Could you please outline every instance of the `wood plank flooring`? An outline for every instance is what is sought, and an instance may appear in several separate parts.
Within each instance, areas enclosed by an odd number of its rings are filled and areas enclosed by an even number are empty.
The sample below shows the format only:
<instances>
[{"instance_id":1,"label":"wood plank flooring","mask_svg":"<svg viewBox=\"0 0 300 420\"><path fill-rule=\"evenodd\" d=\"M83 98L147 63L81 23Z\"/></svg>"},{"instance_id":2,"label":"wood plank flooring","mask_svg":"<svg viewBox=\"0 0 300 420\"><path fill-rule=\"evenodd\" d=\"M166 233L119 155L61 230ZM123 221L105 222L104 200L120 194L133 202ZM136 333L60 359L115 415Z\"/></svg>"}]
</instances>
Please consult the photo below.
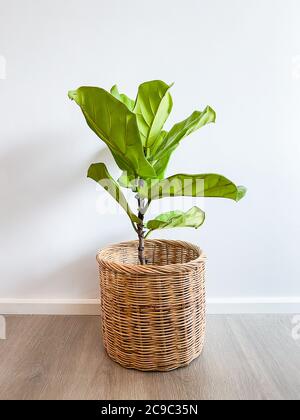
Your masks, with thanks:
<instances>
[{"instance_id":1,"label":"wood plank flooring","mask_svg":"<svg viewBox=\"0 0 300 420\"><path fill-rule=\"evenodd\" d=\"M292 337L292 316L260 315L233 315L231 316L209 316L208 321L208 329L205 349L201 357L186 368L167 373L144 373L124 369L110 360L103 349L100 330L100 321L98 317L78 316L7 316L7 340L0 340L0 399L36 400L45 399L59 400L68 399L162 399L239 400L300 400L300 341L295 341Z\"/></svg>"}]
</instances>

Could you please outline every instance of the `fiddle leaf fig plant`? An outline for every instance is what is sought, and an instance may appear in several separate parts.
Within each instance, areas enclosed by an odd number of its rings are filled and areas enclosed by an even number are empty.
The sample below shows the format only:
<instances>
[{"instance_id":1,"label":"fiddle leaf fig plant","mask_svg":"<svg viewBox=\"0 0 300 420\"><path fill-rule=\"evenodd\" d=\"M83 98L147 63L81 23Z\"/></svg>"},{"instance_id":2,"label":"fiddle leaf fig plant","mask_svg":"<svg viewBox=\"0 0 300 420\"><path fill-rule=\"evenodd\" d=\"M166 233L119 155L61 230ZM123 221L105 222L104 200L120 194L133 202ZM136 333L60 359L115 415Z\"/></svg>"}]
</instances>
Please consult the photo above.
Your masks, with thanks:
<instances>
[{"instance_id":1,"label":"fiddle leaf fig plant","mask_svg":"<svg viewBox=\"0 0 300 420\"><path fill-rule=\"evenodd\" d=\"M116 85L111 88L110 92L98 87L81 87L74 91L69 91L69 98L75 101L82 111L88 125L94 132L108 147L117 165L122 172L120 177L116 182L110 175L104 163L93 163L88 170L88 177L100 184L120 205L126 212L139 239L138 253L140 264L145 265L146 261L144 249L145 239L155 230L185 227L198 228L205 222L205 214L199 207L194 207L186 212L178 210L164 213L151 220L145 221L146 214L152 201L168 197L188 196L193 197L210 197L223 198L239 201L246 195L246 188L236 185L224 176L216 174L178 174L165 178L165 173L172 155L184 138L201 128L216 121L216 113L209 105L202 111L195 111L186 119L176 124L168 132L163 128L173 108L173 102L170 92L171 86L160 80L155 80L140 84L135 101L123 93L120 93ZM137 200L137 213L131 210L121 188L128 188L134 193Z\"/></svg>"},{"instance_id":2,"label":"fiddle leaf fig plant","mask_svg":"<svg viewBox=\"0 0 300 420\"><path fill-rule=\"evenodd\" d=\"M205 219L205 214L199 207L194 207L186 212L180 211L178 210L165 213L158 216L153 220L148 221L146 225L147 229L149 229L147 236L155 230L162 229L166 229L182 227L189 227L197 229L204 223Z\"/></svg>"}]
</instances>

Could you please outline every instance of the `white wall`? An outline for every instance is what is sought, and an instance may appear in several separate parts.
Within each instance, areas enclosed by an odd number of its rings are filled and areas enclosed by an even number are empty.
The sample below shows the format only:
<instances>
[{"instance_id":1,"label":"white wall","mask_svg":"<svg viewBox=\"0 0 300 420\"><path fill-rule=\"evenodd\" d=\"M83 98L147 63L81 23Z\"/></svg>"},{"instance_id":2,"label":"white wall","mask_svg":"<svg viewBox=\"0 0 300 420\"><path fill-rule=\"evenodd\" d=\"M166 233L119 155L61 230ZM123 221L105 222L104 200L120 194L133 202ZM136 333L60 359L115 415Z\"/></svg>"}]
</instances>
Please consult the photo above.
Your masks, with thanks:
<instances>
[{"instance_id":1,"label":"white wall","mask_svg":"<svg viewBox=\"0 0 300 420\"><path fill-rule=\"evenodd\" d=\"M230 201L208 200L204 203L207 214L206 225L199 231L167 231L157 237L182 238L199 244L209 256L207 283L209 299L217 303L228 299L235 302L300 302L299 226L300 203L299 190L300 176L299 167L300 27L299 22L300 4L298 0L148 0L0 0L0 55L6 63L6 80L0 80L0 298L9 302L18 299L96 299L98 295L97 267L95 261L96 250L108 244L134 238L126 216L102 215L97 211L102 193L85 176L89 163L104 160L112 170L113 164L102 144L88 128L76 106L67 99L67 91L87 84L110 88L116 81L122 90L134 97L138 83L157 78L176 83L173 89L174 111L167 127L209 104L217 110L218 124L203 129L184 141L172 160L169 173L186 172L195 173L211 171L221 173L249 188L248 196L238 204Z\"/></svg>"}]
</instances>

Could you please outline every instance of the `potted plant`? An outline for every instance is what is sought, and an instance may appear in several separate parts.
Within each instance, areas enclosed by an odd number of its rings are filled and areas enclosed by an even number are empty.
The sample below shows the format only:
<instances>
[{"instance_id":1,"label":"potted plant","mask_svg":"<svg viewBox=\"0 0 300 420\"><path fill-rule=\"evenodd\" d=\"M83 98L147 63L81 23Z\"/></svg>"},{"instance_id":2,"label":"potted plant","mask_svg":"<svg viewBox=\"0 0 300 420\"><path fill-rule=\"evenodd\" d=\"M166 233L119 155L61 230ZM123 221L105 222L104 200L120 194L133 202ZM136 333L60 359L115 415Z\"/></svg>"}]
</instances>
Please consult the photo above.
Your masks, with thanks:
<instances>
[{"instance_id":1,"label":"potted plant","mask_svg":"<svg viewBox=\"0 0 300 420\"><path fill-rule=\"evenodd\" d=\"M178 210L165 213L146 221L146 214L152 201L167 197L183 196L200 197L219 197L239 201L246 194L246 188L238 186L223 176L215 174L178 174L166 178L165 173L172 154L184 138L207 124L216 122L216 114L209 105L203 112L195 111L187 119L175 124L168 133L163 128L173 106L170 90L171 86L158 80L144 83L139 86L136 101L119 92L116 85L109 91L96 87L82 87L69 93L69 97L79 105L90 128L106 143L122 173L117 182L111 177L104 163L91 164L87 175L106 189L125 210L137 235L138 240L110 246L100 252L97 257L100 270L102 325L105 349L110 357L124 367L142 370L166 371L187 365L199 355L203 348L205 329L205 256L197 246L181 241L149 240L149 236L154 230L181 227L199 228L206 218L201 208L195 207L186 212ZM130 208L121 188L131 189L137 200L137 213Z\"/></svg>"}]
</instances>

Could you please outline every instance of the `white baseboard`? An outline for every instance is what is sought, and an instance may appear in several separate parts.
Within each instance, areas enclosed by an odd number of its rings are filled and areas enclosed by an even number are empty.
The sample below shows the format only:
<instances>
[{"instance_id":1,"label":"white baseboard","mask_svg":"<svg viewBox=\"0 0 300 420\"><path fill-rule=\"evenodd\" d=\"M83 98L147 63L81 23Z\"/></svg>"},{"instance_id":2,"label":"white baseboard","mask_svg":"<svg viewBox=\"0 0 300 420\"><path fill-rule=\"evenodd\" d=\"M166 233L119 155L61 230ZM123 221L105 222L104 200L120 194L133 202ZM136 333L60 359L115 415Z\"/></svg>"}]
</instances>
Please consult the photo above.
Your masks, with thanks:
<instances>
[{"instance_id":1,"label":"white baseboard","mask_svg":"<svg viewBox=\"0 0 300 420\"><path fill-rule=\"evenodd\" d=\"M5 315L13 314L20 315L100 315L100 301L97 299L0 299L0 314ZM295 298L289 297L281 298L216 298L208 299L207 304L207 310L209 314L271 314L276 313L285 314L300 314L300 297Z\"/></svg>"},{"instance_id":2,"label":"white baseboard","mask_svg":"<svg viewBox=\"0 0 300 420\"><path fill-rule=\"evenodd\" d=\"M11 314L22 315L100 315L100 301L97 299L0 299L0 314L5 315Z\"/></svg>"},{"instance_id":3,"label":"white baseboard","mask_svg":"<svg viewBox=\"0 0 300 420\"><path fill-rule=\"evenodd\" d=\"M207 305L208 313L211 314L296 314L300 313L300 297L279 297L273 298L269 297L257 298L216 298L208 299Z\"/></svg>"}]
</instances>

